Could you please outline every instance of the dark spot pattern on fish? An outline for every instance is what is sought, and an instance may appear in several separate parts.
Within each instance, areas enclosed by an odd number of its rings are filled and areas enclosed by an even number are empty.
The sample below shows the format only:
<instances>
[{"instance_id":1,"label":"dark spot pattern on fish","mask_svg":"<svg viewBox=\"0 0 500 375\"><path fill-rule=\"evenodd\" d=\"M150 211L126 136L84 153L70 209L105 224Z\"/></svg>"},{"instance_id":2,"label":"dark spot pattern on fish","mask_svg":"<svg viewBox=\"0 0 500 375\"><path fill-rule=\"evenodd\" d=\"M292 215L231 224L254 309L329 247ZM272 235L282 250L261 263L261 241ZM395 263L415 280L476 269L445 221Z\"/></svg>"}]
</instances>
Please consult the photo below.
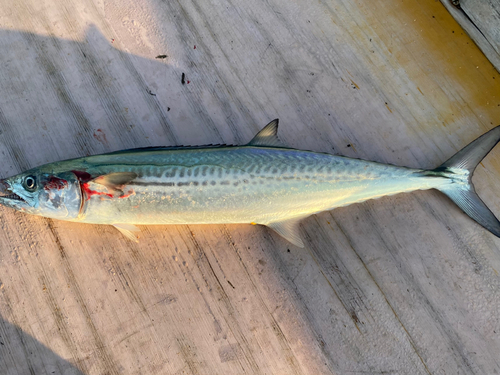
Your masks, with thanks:
<instances>
[{"instance_id":1,"label":"dark spot pattern on fish","mask_svg":"<svg viewBox=\"0 0 500 375\"><path fill-rule=\"evenodd\" d=\"M177 170L179 168L175 167L173 168L169 170L168 169L166 173L165 171L165 177L168 178L172 178L176 176Z\"/></svg>"},{"instance_id":2,"label":"dark spot pattern on fish","mask_svg":"<svg viewBox=\"0 0 500 375\"><path fill-rule=\"evenodd\" d=\"M158 182L134 181L126 185L129 186L166 186L170 187L171 186L175 186L175 182L168 181L164 182Z\"/></svg>"}]
</instances>

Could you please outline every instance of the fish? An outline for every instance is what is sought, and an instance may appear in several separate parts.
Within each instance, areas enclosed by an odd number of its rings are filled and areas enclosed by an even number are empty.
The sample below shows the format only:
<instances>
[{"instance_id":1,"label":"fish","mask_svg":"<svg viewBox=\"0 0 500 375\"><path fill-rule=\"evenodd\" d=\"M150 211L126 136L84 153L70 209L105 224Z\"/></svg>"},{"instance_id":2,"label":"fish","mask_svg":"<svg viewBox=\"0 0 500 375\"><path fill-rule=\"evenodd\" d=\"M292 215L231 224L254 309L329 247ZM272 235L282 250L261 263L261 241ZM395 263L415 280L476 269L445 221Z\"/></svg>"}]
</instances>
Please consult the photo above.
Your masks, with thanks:
<instances>
[{"instance_id":1,"label":"fish","mask_svg":"<svg viewBox=\"0 0 500 375\"><path fill-rule=\"evenodd\" d=\"M446 195L472 219L496 236L500 238L500 222L475 192L471 179L475 168L500 140L500 126L494 128L478 138L435 169L416 169L286 147L277 136L279 120L275 119L268 124L247 144L238 146L225 145L162 147L132 149L45 164L11 177L0 180L0 204L22 212L54 219L83 223L112 225L131 240L137 241L139 233L138 225L173 224L257 224L269 227L294 245L305 247L298 230L300 221L311 215L368 200L416 190L437 189Z\"/></svg>"}]
</instances>

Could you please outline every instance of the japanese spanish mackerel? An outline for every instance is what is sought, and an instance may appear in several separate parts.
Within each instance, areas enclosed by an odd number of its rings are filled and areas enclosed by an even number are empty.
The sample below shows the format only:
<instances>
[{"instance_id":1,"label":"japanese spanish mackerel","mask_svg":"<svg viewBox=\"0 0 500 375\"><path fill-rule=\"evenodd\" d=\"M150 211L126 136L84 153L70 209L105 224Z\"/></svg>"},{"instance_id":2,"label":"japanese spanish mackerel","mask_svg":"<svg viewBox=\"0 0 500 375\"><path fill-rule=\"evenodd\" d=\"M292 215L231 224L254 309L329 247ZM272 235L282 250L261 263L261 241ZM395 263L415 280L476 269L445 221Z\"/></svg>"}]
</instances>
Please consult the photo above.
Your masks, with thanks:
<instances>
[{"instance_id":1,"label":"japanese spanish mackerel","mask_svg":"<svg viewBox=\"0 0 500 375\"><path fill-rule=\"evenodd\" d=\"M475 193L471 180L472 174L477 165L500 140L500 127L496 127L474 141L436 169L432 170L411 169L327 154L287 148L277 138L278 120L273 120L245 146L212 146L134 149L47 164L0 181L0 204L28 213L58 219L77 222L113 225L129 238L136 240L137 225L164 224L203 224L244 223L261 224L269 227L297 246L304 246L298 234L298 224L301 219L316 213L384 196L424 189L438 189L452 199L466 214L495 235L500 237L500 223Z\"/></svg>"}]
</instances>

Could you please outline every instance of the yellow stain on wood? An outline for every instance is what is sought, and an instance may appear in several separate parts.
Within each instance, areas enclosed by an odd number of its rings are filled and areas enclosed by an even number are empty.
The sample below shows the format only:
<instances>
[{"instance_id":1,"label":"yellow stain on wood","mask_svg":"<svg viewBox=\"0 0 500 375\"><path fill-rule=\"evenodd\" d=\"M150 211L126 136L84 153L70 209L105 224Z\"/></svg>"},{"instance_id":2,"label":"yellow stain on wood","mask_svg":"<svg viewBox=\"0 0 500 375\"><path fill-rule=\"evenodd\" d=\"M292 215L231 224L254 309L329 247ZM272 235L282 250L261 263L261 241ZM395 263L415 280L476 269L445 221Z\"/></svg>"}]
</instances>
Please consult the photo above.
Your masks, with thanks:
<instances>
[{"instance_id":1,"label":"yellow stain on wood","mask_svg":"<svg viewBox=\"0 0 500 375\"><path fill-rule=\"evenodd\" d=\"M376 54L370 54L373 65L371 73L383 82L389 82L395 68L402 69L415 89L421 96L411 95L407 100L405 96L398 97L410 108L415 108L415 101L419 101L423 108L434 108L439 118L429 122L425 130L432 131L436 124L451 124L466 118L471 122L470 118L484 125L483 132L500 123L500 75L475 44L439 1L431 0L414 1L386 0L373 0L369 6L357 0L354 7L347 4L349 15L364 18L364 22L358 22L358 31L353 29L349 31L357 40L364 40L368 49L379 49ZM373 8L381 11L374 12Z\"/></svg>"}]
</instances>

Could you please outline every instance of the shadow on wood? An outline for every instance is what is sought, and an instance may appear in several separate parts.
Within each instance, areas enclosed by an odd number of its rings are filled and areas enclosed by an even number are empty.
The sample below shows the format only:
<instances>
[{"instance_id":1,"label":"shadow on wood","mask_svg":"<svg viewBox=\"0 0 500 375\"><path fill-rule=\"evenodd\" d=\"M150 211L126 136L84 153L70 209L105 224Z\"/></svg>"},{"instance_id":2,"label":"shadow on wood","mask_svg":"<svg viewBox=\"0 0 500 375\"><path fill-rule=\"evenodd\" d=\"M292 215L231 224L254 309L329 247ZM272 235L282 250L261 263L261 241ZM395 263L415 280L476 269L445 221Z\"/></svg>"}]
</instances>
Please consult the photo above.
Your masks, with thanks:
<instances>
[{"instance_id":1,"label":"shadow on wood","mask_svg":"<svg viewBox=\"0 0 500 375\"><path fill-rule=\"evenodd\" d=\"M48 375L53 374L78 375L85 375L79 369L69 362L61 357L32 336L28 334L17 326L8 322L0 317L0 371L3 375L24 374Z\"/></svg>"}]
</instances>

